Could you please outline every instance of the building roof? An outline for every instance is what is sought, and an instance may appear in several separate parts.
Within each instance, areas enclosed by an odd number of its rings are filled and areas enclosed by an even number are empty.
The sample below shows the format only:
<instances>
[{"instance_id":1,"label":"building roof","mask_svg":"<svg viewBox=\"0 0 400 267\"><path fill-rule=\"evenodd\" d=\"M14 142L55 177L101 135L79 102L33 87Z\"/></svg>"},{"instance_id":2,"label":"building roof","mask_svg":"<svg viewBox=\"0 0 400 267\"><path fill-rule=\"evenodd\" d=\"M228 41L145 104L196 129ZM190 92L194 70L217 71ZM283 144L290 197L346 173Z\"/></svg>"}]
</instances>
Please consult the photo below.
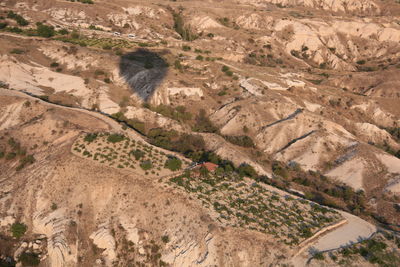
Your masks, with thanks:
<instances>
[{"instance_id":1,"label":"building roof","mask_svg":"<svg viewBox=\"0 0 400 267\"><path fill-rule=\"evenodd\" d=\"M203 167L204 167L210 172L214 172L218 167L218 165L211 162L207 162L203 163L198 166Z\"/></svg>"}]
</instances>

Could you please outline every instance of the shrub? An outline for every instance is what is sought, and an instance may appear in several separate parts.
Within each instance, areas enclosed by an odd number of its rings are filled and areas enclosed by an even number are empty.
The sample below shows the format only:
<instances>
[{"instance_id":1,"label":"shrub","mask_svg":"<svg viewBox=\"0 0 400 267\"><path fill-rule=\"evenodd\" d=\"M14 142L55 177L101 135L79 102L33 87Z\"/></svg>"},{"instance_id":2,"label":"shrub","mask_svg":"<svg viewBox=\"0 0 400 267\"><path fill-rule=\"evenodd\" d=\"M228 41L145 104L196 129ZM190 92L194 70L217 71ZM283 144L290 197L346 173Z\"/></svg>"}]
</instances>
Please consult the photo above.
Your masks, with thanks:
<instances>
[{"instance_id":1,"label":"shrub","mask_svg":"<svg viewBox=\"0 0 400 267\"><path fill-rule=\"evenodd\" d=\"M26 51L19 49L15 48L11 50L10 53L13 54L22 54Z\"/></svg>"},{"instance_id":2,"label":"shrub","mask_svg":"<svg viewBox=\"0 0 400 267\"><path fill-rule=\"evenodd\" d=\"M13 19L17 22L18 25L22 26L26 26L30 23L20 15L13 12L14 11L9 11L7 17Z\"/></svg>"},{"instance_id":3,"label":"shrub","mask_svg":"<svg viewBox=\"0 0 400 267\"><path fill-rule=\"evenodd\" d=\"M161 105L154 107L149 106L151 110L158 113L162 114L162 115L178 121L184 121L189 120L192 118L192 114L189 112L187 112L185 107L183 106L178 106L175 108L172 107L167 105L162 105L161 103Z\"/></svg>"},{"instance_id":4,"label":"shrub","mask_svg":"<svg viewBox=\"0 0 400 267\"><path fill-rule=\"evenodd\" d=\"M25 224L21 223L15 223L11 225L11 231L12 235L16 238L19 238L23 236L27 230L27 226Z\"/></svg>"},{"instance_id":5,"label":"shrub","mask_svg":"<svg viewBox=\"0 0 400 267\"><path fill-rule=\"evenodd\" d=\"M241 136L223 136L226 140L233 144L244 147L254 147L255 145L253 141L249 136L243 135Z\"/></svg>"},{"instance_id":6,"label":"shrub","mask_svg":"<svg viewBox=\"0 0 400 267\"><path fill-rule=\"evenodd\" d=\"M146 171L152 169L153 167L153 166L150 160L146 160L146 161L141 162L140 167L144 170Z\"/></svg>"},{"instance_id":7,"label":"shrub","mask_svg":"<svg viewBox=\"0 0 400 267\"><path fill-rule=\"evenodd\" d=\"M218 92L218 96L223 96L227 94L226 90L221 90L223 91Z\"/></svg>"},{"instance_id":8,"label":"shrub","mask_svg":"<svg viewBox=\"0 0 400 267\"><path fill-rule=\"evenodd\" d=\"M75 30L71 33L71 38L74 39L79 39L80 38L80 34Z\"/></svg>"},{"instance_id":9,"label":"shrub","mask_svg":"<svg viewBox=\"0 0 400 267\"><path fill-rule=\"evenodd\" d=\"M174 30L181 36L183 40L188 41L192 41L196 39L198 37L191 31L190 27L186 26L184 23L183 17L182 17L181 13L177 13L173 11L172 13L174 22Z\"/></svg>"},{"instance_id":10,"label":"shrub","mask_svg":"<svg viewBox=\"0 0 400 267\"><path fill-rule=\"evenodd\" d=\"M52 62L50 65L50 67L55 68L55 67L59 67L59 63L55 62Z\"/></svg>"},{"instance_id":11,"label":"shrub","mask_svg":"<svg viewBox=\"0 0 400 267\"><path fill-rule=\"evenodd\" d=\"M289 173L288 173L287 169L283 166L281 166L281 164L277 162L274 162L272 165L272 169L273 173L284 178L288 178Z\"/></svg>"},{"instance_id":12,"label":"shrub","mask_svg":"<svg viewBox=\"0 0 400 267\"><path fill-rule=\"evenodd\" d=\"M5 158L7 160L11 160L15 158L16 157L16 153L14 152L11 152L7 153L7 154Z\"/></svg>"},{"instance_id":13,"label":"shrub","mask_svg":"<svg viewBox=\"0 0 400 267\"><path fill-rule=\"evenodd\" d=\"M202 61L204 58L202 55L198 55L196 58L196 60L198 60Z\"/></svg>"},{"instance_id":14,"label":"shrub","mask_svg":"<svg viewBox=\"0 0 400 267\"><path fill-rule=\"evenodd\" d=\"M172 171L176 171L181 169L182 165L182 161L179 159L175 157L171 158L169 158L165 163L165 168L166 168Z\"/></svg>"},{"instance_id":15,"label":"shrub","mask_svg":"<svg viewBox=\"0 0 400 267\"><path fill-rule=\"evenodd\" d=\"M26 156L24 158L20 159L20 163L17 167L17 171L21 170L23 168L27 165L33 164L35 161L35 159L33 155L30 155Z\"/></svg>"},{"instance_id":16,"label":"shrub","mask_svg":"<svg viewBox=\"0 0 400 267\"><path fill-rule=\"evenodd\" d=\"M182 48L184 51L190 51L191 49L191 47L186 45L183 45Z\"/></svg>"},{"instance_id":17,"label":"shrub","mask_svg":"<svg viewBox=\"0 0 400 267\"><path fill-rule=\"evenodd\" d=\"M55 35L55 31L53 26L49 26L41 23L37 23L37 32L38 36L45 37L45 38L49 38Z\"/></svg>"},{"instance_id":18,"label":"shrub","mask_svg":"<svg viewBox=\"0 0 400 267\"><path fill-rule=\"evenodd\" d=\"M94 73L95 76L105 75L105 72L103 70L97 69L96 69Z\"/></svg>"},{"instance_id":19,"label":"shrub","mask_svg":"<svg viewBox=\"0 0 400 267\"><path fill-rule=\"evenodd\" d=\"M183 66L182 66L180 61L179 60L175 60L174 64L174 68L180 70L184 69L183 68Z\"/></svg>"},{"instance_id":20,"label":"shrub","mask_svg":"<svg viewBox=\"0 0 400 267\"><path fill-rule=\"evenodd\" d=\"M37 254L33 253L23 252L19 258L19 259L22 264L22 266L35 266L39 265L40 261L40 260Z\"/></svg>"},{"instance_id":21,"label":"shrub","mask_svg":"<svg viewBox=\"0 0 400 267\"><path fill-rule=\"evenodd\" d=\"M126 138L122 135L118 134L112 134L108 136L107 141L113 143L115 143L123 141Z\"/></svg>"},{"instance_id":22,"label":"shrub","mask_svg":"<svg viewBox=\"0 0 400 267\"><path fill-rule=\"evenodd\" d=\"M323 254L319 252L320 253L316 253L313 258L317 260L324 260L325 258Z\"/></svg>"},{"instance_id":23,"label":"shrub","mask_svg":"<svg viewBox=\"0 0 400 267\"><path fill-rule=\"evenodd\" d=\"M206 115L206 113L204 109L201 109L199 112L198 116L196 118L196 123L194 127L193 128L194 131L199 132L210 132L214 133L217 132L217 129L212 123Z\"/></svg>"},{"instance_id":24,"label":"shrub","mask_svg":"<svg viewBox=\"0 0 400 267\"><path fill-rule=\"evenodd\" d=\"M225 66L222 66L221 70L223 71L221 72L225 72L229 71L229 67L224 65Z\"/></svg>"},{"instance_id":25,"label":"shrub","mask_svg":"<svg viewBox=\"0 0 400 267\"><path fill-rule=\"evenodd\" d=\"M134 156L136 160L138 160L142 158L143 156L144 158L145 153L141 150L139 149L135 149L137 150L133 150L129 153Z\"/></svg>"},{"instance_id":26,"label":"shrub","mask_svg":"<svg viewBox=\"0 0 400 267\"><path fill-rule=\"evenodd\" d=\"M92 141L93 143L94 139L95 141L98 135L97 133L91 133L87 134L84 138L84 141L87 142L91 143Z\"/></svg>"},{"instance_id":27,"label":"shrub","mask_svg":"<svg viewBox=\"0 0 400 267\"><path fill-rule=\"evenodd\" d=\"M111 82L110 78L106 77L108 78L104 78L104 82L108 84L112 83Z\"/></svg>"},{"instance_id":28,"label":"shrub","mask_svg":"<svg viewBox=\"0 0 400 267\"><path fill-rule=\"evenodd\" d=\"M17 27L8 27L7 26L6 31L14 33L22 33L23 31L23 30Z\"/></svg>"},{"instance_id":29,"label":"shrub","mask_svg":"<svg viewBox=\"0 0 400 267\"><path fill-rule=\"evenodd\" d=\"M169 241L169 236L165 235L161 237L161 239L164 243L168 243Z\"/></svg>"},{"instance_id":30,"label":"shrub","mask_svg":"<svg viewBox=\"0 0 400 267\"><path fill-rule=\"evenodd\" d=\"M145 134L145 123L136 119L130 119L126 120L126 123L137 131L142 134Z\"/></svg>"},{"instance_id":31,"label":"shrub","mask_svg":"<svg viewBox=\"0 0 400 267\"><path fill-rule=\"evenodd\" d=\"M0 22L0 29L2 29L6 28L8 24L5 22Z\"/></svg>"},{"instance_id":32,"label":"shrub","mask_svg":"<svg viewBox=\"0 0 400 267\"><path fill-rule=\"evenodd\" d=\"M62 35L66 35L70 33L69 32L67 29L60 29L58 32L58 34Z\"/></svg>"},{"instance_id":33,"label":"shrub","mask_svg":"<svg viewBox=\"0 0 400 267\"><path fill-rule=\"evenodd\" d=\"M255 170L251 165L244 163L240 165L237 170L239 175L243 177L244 176L251 177L249 178L255 177L257 176L257 172Z\"/></svg>"}]
</instances>

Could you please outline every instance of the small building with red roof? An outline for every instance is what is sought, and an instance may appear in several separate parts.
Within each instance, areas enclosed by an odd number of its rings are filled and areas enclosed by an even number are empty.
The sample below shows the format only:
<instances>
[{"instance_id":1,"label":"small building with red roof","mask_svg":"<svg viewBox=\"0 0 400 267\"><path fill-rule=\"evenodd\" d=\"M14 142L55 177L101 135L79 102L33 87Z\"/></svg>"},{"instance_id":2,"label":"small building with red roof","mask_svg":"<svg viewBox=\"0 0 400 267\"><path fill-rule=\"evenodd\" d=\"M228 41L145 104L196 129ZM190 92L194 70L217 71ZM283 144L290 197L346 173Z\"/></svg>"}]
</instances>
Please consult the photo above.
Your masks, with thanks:
<instances>
[{"instance_id":1,"label":"small building with red roof","mask_svg":"<svg viewBox=\"0 0 400 267\"><path fill-rule=\"evenodd\" d=\"M218 165L211 162L206 162L198 165L199 167L199 168L203 167L207 169L208 171L212 173L215 172L215 171L218 167Z\"/></svg>"}]
</instances>

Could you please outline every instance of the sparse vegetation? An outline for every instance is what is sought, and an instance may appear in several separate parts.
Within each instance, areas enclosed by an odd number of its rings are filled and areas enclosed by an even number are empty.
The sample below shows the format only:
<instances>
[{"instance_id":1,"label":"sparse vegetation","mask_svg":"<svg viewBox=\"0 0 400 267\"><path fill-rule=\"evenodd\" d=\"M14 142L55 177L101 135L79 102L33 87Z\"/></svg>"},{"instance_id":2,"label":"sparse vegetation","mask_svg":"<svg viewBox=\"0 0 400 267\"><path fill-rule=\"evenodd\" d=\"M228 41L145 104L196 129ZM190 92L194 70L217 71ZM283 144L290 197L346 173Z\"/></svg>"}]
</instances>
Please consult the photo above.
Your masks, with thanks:
<instances>
[{"instance_id":1,"label":"sparse vegetation","mask_svg":"<svg viewBox=\"0 0 400 267\"><path fill-rule=\"evenodd\" d=\"M107 141L113 143L115 143L123 141L126 138L122 135L118 134L112 134L108 136Z\"/></svg>"},{"instance_id":2,"label":"sparse vegetation","mask_svg":"<svg viewBox=\"0 0 400 267\"><path fill-rule=\"evenodd\" d=\"M14 11L9 11L7 15L7 19L8 18L15 20L19 26L25 26L29 25L29 22L20 15L13 12Z\"/></svg>"},{"instance_id":3,"label":"sparse vegetation","mask_svg":"<svg viewBox=\"0 0 400 267\"><path fill-rule=\"evenodd\" d=\"M200 132L209 132L213 133L217 132L218 129L214 126L210 120L206 115L206 113L204 109L201 109L195 119L195 124L193 127L193 131Z\"/></svg>"},{"instance_id":4,"label":"sparse vegetation","mask_svg":"<svg viewBox=\"0 0 400 267\"><path fill-rule=\"evenodd\" d=\"M89 133L84 137L84 141L90 143L96 140L96 139L98 135L97 133Z\"/></svg>"},{"instance_id":5,"label":"sparse vegetation","mask_svg":"<svg viewBox=\"0 0 400 267\"><path fill-rule=\"evenodd\" d=\"M212 209L217 212L218 216L217 220L226 225L250 229L270 234L274 236L283 243L290 245L296 245L320 229L340 219L340 215L334 211L306 201L282 196L275 192L267 189L252 180L243 180L240 175L236 173L223 171L219 174L210 174L197 176L194 180L189 173L169 179L170 183L180 187L200 200L204 206ZM247 166L243 165L243 171L247 170Z\"/></svg>"},{"instance_id":6,"label":"sparse vegetation","mask_svg":"<svg viewBox=\"0 0 400 267\"><path fill-rule=\"evenodd\" d=\"M94 1L92 0L69 0L67 1L74 2L78 2L84 4L94 4Z\"/></svg>"},{"instance_id":7,"label":"sparse vegetation","mask_svg":"<svg viewBox=\"0 0 400 267\"><path fill-rule=\"evenodd\" d=\"M165 235L161 237L161 238L164 243L167 243L171 240L169 240L169 236Z\"/></svg>"},{"instance_id":8,"label":"sparse vegetation","mask_svg":"<svg viewBox=\"0 0 400 267\"><path fill-rule=\"evenodd\" d=\"M22 237L25 233L27 231L27 227L26 225L22 223L16 222L11 225L11 229L10 229L13 236L13 237L18 238Z\"/></svg>"},{"instance_id":9,"label":"sparse vegetation","mask_svg":"<svg viewBox=\"0 0 400 267\"><path fill-rule=\"evenodd\" d=\"M21 170L22 169L27 165L33 164L36 161L33 155L27 155L20 159L20 162L16 169L17 169L17 171Z\"/></svg>"},{"instance_id":10,"label":"sparse vegetation","mask_svg":"<svg viewBox=\"0 0 400 267\"><path fill-rule=\"evenodd\" d=\"M81 137L75 142L72 148L72 151L82 156L82 157L91 159L95 161L122 169L126 168L146 171L144 175L149 175L151 169L151 174L154 175L159 176L161 171L165 170L172 171L176 171L182 168L185 163L177 158L169 157L163 152L158 150L151 146L139 141L132 140L124 135L105 133L91 133Z\"/></svg>"},{"instance_id":11,"label":"sparse vegetation","mask_svg":"<svg viewBox=\"0 0 400 267\"><path fill-rule=\"evenodd\" d=\"M9 52L12 54L23 54L26 52L24 50L16 48L13 49Z\"/></svg>"},{"instance_id":12,"label":"sparse vegetation","mask_svg":"<svg viewBox=\"0 0 400 267\"><path fill-rule=\"evenodd\" d=\"M19 159L19 163L16 168L18 172L26 166L34 163L35 159L33 155L31 154L27 155L27 150L15 139L11 137L7 140L8 150L6 146L2 147L0 144L0 159L3 158L8 161L12 161L16 159Z\"/></svg>"},{"instance_id":13,"label":"sparse vegetation","mask_svg":"<svg viewBox=\"0 0 400 267\"><path fill-rule=\"evenodd\" d=\"M185 25L183 17L181 12L178 13L172 10L171 12L172 12L174 22L174 26L173 26L176 32L180 35L183 40L188 41L192 41L196 39L197 39L197 35L193 33L189 26Z\"/></svg>"},{"instance_id":14,"label":"sparse vegetation","mask_svg":"<svg viewBox=\"0 0 400 267\"><path fill-rule=\"evenodd\" d=\"M172 107L168 105L161 105L163 104L156 106L150 106L149 109L162 115L178 121L187 121L192 119L192 114L189 112L187 112L185 107L183 106Z\"/></svg>"},{"instance_id":15,"label":"sparse vegetation","mask_svg":"<svg viewBox=\"0 0 400 267\"><path fill-rule=\"evenodd\" d=\"M165 168L170 169L172 171L176 171L181 169L182 165L182 161L179 159L175 157L172 157L168 158L165 164Z\"/></svg>"},{"instance_id":16,"label":"sparse vegetation","mask_svg":"<svg viewBox=\"0 0 400 267\"><path fill-rule=\"evenodd\" d=\"M48 38L53 37L56 33L53 26L49 26L41 23L37 23L36 25L37 27L36 32L37 30L37 35L43 37Z\"/></svg>"},{"instance_id":17,"label":"sparse vegetation","mask_svg":"<svg viewBox=\"0 0 400 267\"><path fill-rule=\"evenodd\" d=\"M330 254L330 260L334 262L336 265L351 266L356 262L360 266L367 264L366 261L375 266L398 266L400 263L400 258L398 254L399 244L400 239L392 234L385 232L380 232L372 237L371 239L366 240L354 245L330 252L319 252L314 255L313 260L326 260L325 254Z\"/></svg>"},{"instance_id":18,"label":"sparse vegetation","mask_svg":"<svg viewBox=\"0 0 400 267\"><path fill-rule=\"evenodd\" d=\"M149 170L153 168L152 162L149 160L145 160L147 161L144 161L140 163L140 167L144 170Z\"/></svg>"},{"instance_id":19,"label":"sparse vegetation","mask_svg":"<svg viewBox=\"0 0 400 267\"><path fill-rule=\"evenodd\" d=\"M246 135L236 136L232 136L224 135L223 137L228 141L233 144L244 147L255 147L255 145L253 141L250 137Z\"/></svg>"},{"instance_id":20,"label":"sparse vegetation","mask_svg":"<svg viewBox=\"0 0 400 267\"><path fill-rule=\"evenodd\" d=\"M40 264L40 260L38 255L34 253L32 253L24 252L24 254L23 252L19 258L19 260L22 264L22 266L36 266Z\"/></svg>"}]
</instances>

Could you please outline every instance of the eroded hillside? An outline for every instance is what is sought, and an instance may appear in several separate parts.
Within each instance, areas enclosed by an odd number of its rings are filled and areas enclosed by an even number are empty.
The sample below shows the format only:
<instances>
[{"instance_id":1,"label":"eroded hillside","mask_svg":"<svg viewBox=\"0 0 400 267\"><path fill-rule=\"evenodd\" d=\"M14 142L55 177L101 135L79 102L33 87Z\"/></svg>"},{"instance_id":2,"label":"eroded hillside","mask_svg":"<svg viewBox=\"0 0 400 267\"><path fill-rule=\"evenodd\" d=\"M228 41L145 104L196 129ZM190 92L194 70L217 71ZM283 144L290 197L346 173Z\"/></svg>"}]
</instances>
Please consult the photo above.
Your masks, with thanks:
<instances>
[{"instance_id":1,"label":"eroded hillside","mask_svg":"<svg viewBox=\"0 0 400 267\"><path fill-rule=\"evenodd\" d=\"M134 264L188 266L198 264L205 266L264 266L279 264L303 265L313 256L333 265L343 262L359 264L384 264L378 261L371 263L371 256L381 258L387 247L396 247L396 232L392 239L376 234L379 250L344 259L334 253L340 246L361 240L347 234L358 227L361 239L369 238L377 229L399 231L400 155L399 61L400 45L400 5L397 1L257 0L223 1L87 1L8 1L0 2L0 87L1 92L0 121L0 161L2 184L0 219L2 230L0 240L16 246L12 249L2 249L0 254L34 261L38 258L55 266L127 265ZM209 161L219 165L215 175L207 173L193 174L194 163ZM25 237L11 238L9 230L17 222L27 226ZM341 239L334 240L323 230L333 225ZM323 259L317 252L334 249L333 257ZM355 220L331 208L354 214L363 219ZM302 243L315 233L317 237ZM363 243L367 248L377 244Z\"/></svg>"}]
</instances>

